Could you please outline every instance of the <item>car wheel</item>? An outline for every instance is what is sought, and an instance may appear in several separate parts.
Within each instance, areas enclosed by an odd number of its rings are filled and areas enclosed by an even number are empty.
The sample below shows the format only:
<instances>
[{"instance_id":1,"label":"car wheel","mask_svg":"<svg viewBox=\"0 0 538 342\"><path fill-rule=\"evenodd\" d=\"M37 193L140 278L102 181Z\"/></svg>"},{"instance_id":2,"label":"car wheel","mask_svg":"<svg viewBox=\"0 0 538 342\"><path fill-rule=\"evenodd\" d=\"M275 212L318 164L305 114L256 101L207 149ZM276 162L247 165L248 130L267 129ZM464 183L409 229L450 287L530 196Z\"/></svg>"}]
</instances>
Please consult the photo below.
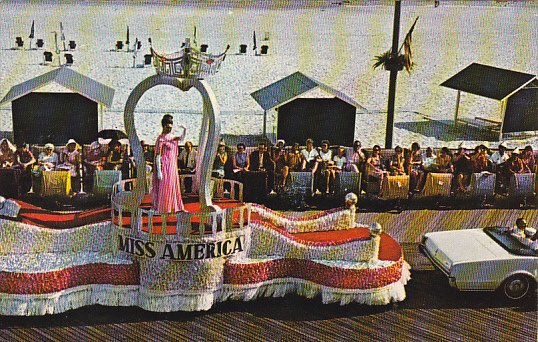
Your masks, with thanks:
<instances>
[{"instance_id":1,"label":"car wheel","mask_svg":"<svg viewBox=\"0 0 538 342\"><path fill-rule=\"evenodd\" d=\"M506 298L510 300L518 300L522 299L528 295L531 291L532 285L528 277L524 275L517 274L511 276L505 280L502 286L503 292Z\"/></svg>"}]
</instances>

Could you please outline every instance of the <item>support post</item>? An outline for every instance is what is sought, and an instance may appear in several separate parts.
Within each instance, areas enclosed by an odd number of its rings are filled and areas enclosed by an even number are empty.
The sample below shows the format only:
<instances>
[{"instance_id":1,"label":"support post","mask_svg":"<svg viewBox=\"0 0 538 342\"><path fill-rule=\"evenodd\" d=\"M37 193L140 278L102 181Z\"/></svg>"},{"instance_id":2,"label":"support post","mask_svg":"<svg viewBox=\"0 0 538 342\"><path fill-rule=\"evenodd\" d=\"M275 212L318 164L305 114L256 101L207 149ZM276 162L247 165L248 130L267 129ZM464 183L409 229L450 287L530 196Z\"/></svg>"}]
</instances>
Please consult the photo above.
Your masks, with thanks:
<instances>
[{"instance_id":1,"label":"support post","mask_svg":"<svg viewBox=\"0 0 538 342\"><path fill-rule=\"evenodd\" d=\"M263 136L265 140L266 137L266 132L267 116L267 112L268 111L264 110L263 119Z\"/></svg>"},{"instance_id":2,"label":"support post","mask_svg":"<svg viewBox=\"0 0 538 342\"><path fill-rule=\"evenodd\" d=\"M461 92L459 89L457 92L456 104L454 116L454 127L457 128L459 109L460 102Z\"/></svg>"},{"instance_id":3,"label":"support post","mask_svg":"<svg viewBox=\"0 0 538 342\"><path fill-rule=\"evenodd\" d=\"M390 69L390 73L388 102L387 116L386 131L385 148L390 149L392 148L395 103L395 99L397 79L398 70L397 66ZM392 48L391 52L394 59L396 59L398 54L399 36L400 24L401 4L401 0L395 0L395 7L393 27L393 35Z\"/></svg>"}]
</instances>

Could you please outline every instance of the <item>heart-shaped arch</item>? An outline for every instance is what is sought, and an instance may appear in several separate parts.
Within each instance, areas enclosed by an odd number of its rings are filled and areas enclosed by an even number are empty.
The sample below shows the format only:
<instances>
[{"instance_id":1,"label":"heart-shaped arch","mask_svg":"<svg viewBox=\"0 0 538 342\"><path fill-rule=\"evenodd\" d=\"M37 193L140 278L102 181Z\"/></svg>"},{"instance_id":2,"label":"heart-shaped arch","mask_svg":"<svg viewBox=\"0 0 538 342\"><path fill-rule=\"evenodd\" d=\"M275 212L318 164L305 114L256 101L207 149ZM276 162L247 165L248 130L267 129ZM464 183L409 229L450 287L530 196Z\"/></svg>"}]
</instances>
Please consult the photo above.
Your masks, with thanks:
<instances>
[{"instance_id":1,"label":"heart-shaped arch","mask_svg":"<svg viewBox=\"0 0 538 342\"><path fill-rule=\"evenodd\" d=\"M158 74L146 78L135 87L129 96L124 109L124 121L126 132L129 138L136 165L146 165L141 144L137 134L134 122L134 111L140 99L146 91L158 85L168 85L173 86L183 91L187 91L193 87L199 91L203 100L203 116L196 166L195 184L199 191L199 199L202 210L215 211L220 208L212 204L211 193L211 172L213 160L216 153L220 132L220 110L215 96L209 84L204 79L181 79ZM124 206L132 210L136 210L140 204L145 193L146 172L144 167L137 167L137 181L133 190L125 199Z\"/></svg>"}]
</instances>

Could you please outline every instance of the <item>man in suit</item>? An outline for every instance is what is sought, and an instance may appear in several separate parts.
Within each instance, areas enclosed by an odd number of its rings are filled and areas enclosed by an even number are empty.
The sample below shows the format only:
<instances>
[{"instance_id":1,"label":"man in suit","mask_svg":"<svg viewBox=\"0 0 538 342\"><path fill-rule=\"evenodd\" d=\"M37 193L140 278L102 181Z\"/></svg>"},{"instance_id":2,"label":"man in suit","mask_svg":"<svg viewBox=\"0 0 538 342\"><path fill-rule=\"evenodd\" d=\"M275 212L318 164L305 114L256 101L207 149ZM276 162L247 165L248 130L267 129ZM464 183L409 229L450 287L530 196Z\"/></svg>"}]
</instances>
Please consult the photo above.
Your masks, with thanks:
<instances>
[{"instance_id":1,"label":"man in suit","mask_svg":"<svg viewBox=\"0 0 538 342\"><path fill-rule=\"evenodd\" d=\"M249 171L265 171L267 175L267 193L272 192L274 184L274 180L275 164L267 150L267 144L262 140L258 145L258 150L251 153L249 157L250 163Z\"/></svg>"}]
</instances>

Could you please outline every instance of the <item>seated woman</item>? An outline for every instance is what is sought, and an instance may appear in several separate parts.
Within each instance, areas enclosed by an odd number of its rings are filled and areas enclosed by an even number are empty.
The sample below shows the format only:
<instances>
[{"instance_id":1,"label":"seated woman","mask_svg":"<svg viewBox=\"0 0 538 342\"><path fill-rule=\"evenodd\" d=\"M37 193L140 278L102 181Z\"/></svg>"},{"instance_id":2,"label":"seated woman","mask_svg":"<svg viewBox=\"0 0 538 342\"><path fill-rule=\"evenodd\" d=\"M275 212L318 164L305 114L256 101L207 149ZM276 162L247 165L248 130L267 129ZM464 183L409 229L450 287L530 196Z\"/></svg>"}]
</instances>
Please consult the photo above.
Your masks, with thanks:
<instances>
[{"instance_id":1,"label":"seated woman","mask_svg":"<svg viewBox=\"0 0 538 342\"><path fill-rule=\"evenodd\" d=\"M108 146L108 151L104 168L106 170L121 170L123 163L123 158L121 148L121 143L116 140L112 140Z\"/></svg>"},{"instance_id":2,"label":"seated woman","mask_svg":"<svg viewBox=\"0 0 538 342\"><path fill-rule=\"evenodd\" d=\"M408 164L409 164L410 182L410 191L420 192L423 186L424 180L424 176L422 155L420 151L420 145L414 141L411 146L411 151Z\"/></svg>"},{"instance_id":3,"label":"seated woman","mask_svg":"<svg viewBox=\"0 0 538 342\"><path fill-rule=\"evenodd\" d=\"M460 146L457 151L454 157L453 163L454 169L454 174L457 187L456 191L460 191L463 192L467 191L467 187L470 182L470 178L472 171L471 161L470 157L464 148Z\"/></svg>"},{"instance_id":4,"label":"seated woman","mask_svg":"<svg viewBox=\"0 0 538 342\"><path fill-rule=\"evenodd\" d=\"M213 165L212 174L213 177L224 178L229 178L228 175L229 175L228 170L231 165L231 157L230 159L228 153L226 150L226 146L224 142L220 142L218 146L217 151Z\"/></svg>"},{"instance_id":5,"label":"seated woman","mask_svg":"<svg viewBox=\"0 0 538 342\"><path fill-rule=\"evenodd\" d=\"M526 173L526 168L522 158L521 157L520 152L518 148L515 148L512 153L510 157L507 162L507 171L508 175L507 179L509 180L511 175L514 174Z\"/></svg>"},{"instance_id":6,"label":"seated woman","mask_svg":"<svg viewBox=\"0 0 538 342\"><path fill-rule=\"evenodd\" d=\"M104 157L100 143L97 141L95 141L90 144L90 149L83 162L84 168L85 166L85 171L87 175L93 175L95 170L103 170L104 162Z\"/></svg>"},{"instance_id":7,"label":"seated woman","mask_svg":"<svg viewBox=\"0 0 538 342\"><path fill-rule=\"evenodd\" d=\"M28 146L25 142L20 144L17 144L17 148L13 156L13 160L12 169L19 170L21 171L21 193L27 193L31 188L32 182L31 177L31 173L32 167L36 161L36 160L32 153L28 148Z\"/></svg>"},{"instance_id":8,"label":"seated woman","mask_svg":"<svg viewBox=\"0 0 538 342\"><path fill-rule=\"evenodd\" d=\"M60 164L57 165L56 170L65 171L69 171L72 181L72 187L77 191L77 185L80 183L75 181L72 179L78 177L80 169L81 161L81 155L79 151L79 146L74 139L69 139L65 147L62 151L60 157Z\"/></svg>"},{"instance_id":9,"label":"seated woman","mask_svg":"<svg viewBox=\"0 0 538 342\"><path fill-rule=\"evenodd\" d=\"M249 163L250 163L248 154L246 152L246 147L244 143L238 143L236 146L237 150L232 157L232 161L233 173L234 179L240 182L243 182L243 172L248 171L249 169Z\"/></svg>"},{"instance_id":10,"label":"seated woman","mask_svg":"<svg viewBox=\"0 0 538 342\"><path fill-rule=\"evenodd\" d=\"M367 158L365 152L361 148L361 143L359 140L355 140L353 147L353 153L347 160L346 171L350 171L358 173L360 172L364 172L364 168Z\"/></svg>"},{"instance_id":11,"label":"seated woman","mask_svg":"<svg viewBox=\"0 0 538 342\"><path fill-rule=\"evenodd\" d=\"M281 176L281 182L276 186L285 187L286 183L289 173L288 158L288 154L285 148L285 140L279 139L276 145L272 149L272 158L275 163L275 174Z\"/></svg>"},{"instance_id":12,"label":"seated woman","mask_svg":"<svg viewBox=\"0 0 538 342\"><path fill-rule=\"evenodd\" d=\"M58 155L54 151L54 145L50 143L46 143L44 147L44 151L39 154L37 162L38 167L38 171L51 171L55 169L58 162Z\"/></svg>"},{"instance_id":13,"label":"seated woman","mask_svg":"<svg viewBox=\"0 0 538 342\"><path fill-rule=\"evenodd\" d=\"M302 155L299 148L299 143L294 143L292 147L291 151L288 152L287 157L287 164L289 172L300 172L302 168Z\"/></svg>"},{"instance_id":14,"label":"seated woman","mask_svg":"<svg viewBox=\"0 0 538 342\"><path fill-rule=\"evenodd\" d=\"M321 192L330 193L330 186L334 181L335 177L335 173L333 169L334 163L332 159L332 152L329 148L329 140L322 140L319 155L317 159L318 163L321 167L320 168L320 176L321 180L318 187Z\"/></svg>"},{"instance_id":15,"label":"seated woman","mask_svg":"<svg viewBox=\"0 0 538 342\"><path fill-rule=\"evenodd\" d=\"M345 153L345 148L342 146L338 146L340 147L337 149L337 153L338 154L333 157L333 161L335 166L336 171L339 172L343 171L347 163L347 159Z\"/></svg>"},{"instance_id":16,"label":"seated woman","mask_svg":"<svg viewBox=\"0 0 538 342\"><path fill-rule=\"evenodd\" d=\"M365 165L365 169L367 176L368 182L376 182L380 185L383 179L384 173L383 165L380 154L381 149L379 145L374 145L372 154L367 160Z\"/></svg>"},{"instance_id":17,"label":"seated woman","mask_svg":"<svg viewBox=\"0 0 538 342\"><path fill-rule=\"evenodd\" d=\"M453 173L454 171L452 160L453 158L451 153L448 147L443 147L441 150L439 155L437 159L437 172L444 173Z\"/></svg>"},{"instance_id":18,"label":"seated woman","mask_svg":"<svg viewBox=\"0 0 538 342\"><path fill-rule=\"evenodd\" d=\"M522 156L522 160L525 166L525 172L528 173L535 173L537 169L536 166L536 161L534 155L533 148L529 145L524 148L524 150Z\"/></svg>"},{"instance_id":19,"label":"seated woman","mask_svg":"<svg viewBox=\"0 0 538 342\"><path fill-rule=\"evenodd\" d=\"M302 157L302 171L310 171L313 173L317 172L318 164L317 158L320 156L319 155L318 151L314 148L312 139L308 138L306 141L306 148L301 151Z\"/></svg>"},{"instance_id":20,"label":"seated woman","mask_svg":"<svg viewBox=\"0 0 538 342\"><path fill-rule=\"evenodd\" d=\"M471 169L472 173L478 173L486 171L491 173L492 169L492 164L487 155L485 148L481 144L475 148L475 153L470 157L471 163Z\"/></svg>"},{"instance_id":21,"label":"seated woman","mask_svg":"<svg viewBox=\"0 0 538 342\"><path fill-rule=\"evenodd\" d=\"M0 169L8 169L12 167L14 153L16 150L15 146L7 139L5 138L0 141Z\"/></svg>"},{"instance_id":22,"label":"seated woman","mask_svg":"<svg viewBox=\"0 0 538 342\"><path fill-rule=\"evenodd\" d=\"M404 175L406 174L405 169L405 159L403 154L403 150L400 146L396 146L394 150L396 152L389 158L388 163L388 171L390 175Z\"/></svg>"}]
</instances>

